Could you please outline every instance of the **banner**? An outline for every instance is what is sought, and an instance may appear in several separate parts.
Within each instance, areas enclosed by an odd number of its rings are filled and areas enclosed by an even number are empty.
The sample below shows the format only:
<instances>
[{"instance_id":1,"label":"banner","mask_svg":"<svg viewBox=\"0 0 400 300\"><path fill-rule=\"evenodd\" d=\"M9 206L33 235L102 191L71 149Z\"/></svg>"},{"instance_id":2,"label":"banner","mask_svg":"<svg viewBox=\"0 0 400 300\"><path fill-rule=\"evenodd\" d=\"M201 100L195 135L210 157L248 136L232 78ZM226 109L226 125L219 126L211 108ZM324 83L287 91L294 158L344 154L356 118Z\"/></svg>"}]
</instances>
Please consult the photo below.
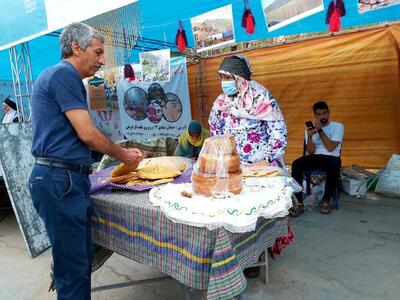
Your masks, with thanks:
<instances>
[{"instance_id":1,"label":"banner","mask_svg":"<svg viewBox=\"0 0 400 300\"><path fill-rule=\"evenodd\" d=\"M45 4L44 0L15 0L11 1L2 1L0 12L0 50L3 50L2 46L20 39L24 37L33 35L39 32L46 30L48 28Z\"/></svg>"},{"instance_id":2,"label":"banner","mask_svg":"<svg viewBox=\"0 0 400 300\"><path fill-rule=\"evenodd\" d=\"M183 132L191 120L191 114L186 64L186 59L182 57L171 58L170 71L170 82L152 82L154 83L130 81L126 79L120 81L117 85L117 91L120 115L120 120L123 134L129 139L142 140L160 137L167 137L178 138Z\"/></svg>"},{"instance_id":3,"label":"banner","mask_svg":"<svg viewBox=\"0 0 400 300\"><path fill-rule=\"evenodd\" d=\"M283 1L277 0L262 0L262 6L266 20L268 31L272 31L282 27L319 12L324 10L323 0L287 0Z\"/></svg>"},{"instance_id":4,"label":"banner","mask_svg":"<svg viewBox=\"0 0 400 300\"><path fill-rule=\"evenodd\" d=\"M95 126L107 137L114 142L120 141L124 139L121 128L120 123L119 113L117 109L101 109L99 110L90 110L89 112L92 120Z\"/></svg>"},{"instance_id":5,"label":"banner","mask_svg":"<svg viewBox=\"0 0 400 300\"><path fill-rule=\"evenodd\" d=\"M30 40L53 31L61 29L73 22L79 22L138 1L136 0L115 0L111 1L103 0L71 0L67 1L47 0L13 0L11 1L2 1L0 12L0 50L6 49L13 46Z\"/></svg>"}]
</instances>

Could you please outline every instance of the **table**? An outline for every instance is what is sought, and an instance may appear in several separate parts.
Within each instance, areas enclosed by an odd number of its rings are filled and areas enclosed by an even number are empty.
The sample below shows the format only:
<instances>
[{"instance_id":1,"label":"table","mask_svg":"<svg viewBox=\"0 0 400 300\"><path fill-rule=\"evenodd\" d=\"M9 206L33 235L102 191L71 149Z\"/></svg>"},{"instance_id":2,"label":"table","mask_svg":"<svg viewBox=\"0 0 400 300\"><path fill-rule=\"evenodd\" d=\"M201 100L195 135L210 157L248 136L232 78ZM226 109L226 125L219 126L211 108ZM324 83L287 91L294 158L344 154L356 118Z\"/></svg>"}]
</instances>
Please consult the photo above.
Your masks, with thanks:
<instances>
[{"instance_id":1,"label":"table","mask_svg":"<svg viewBox=\"0 0 400 300\"><path fill-rule=\"evenodd\" d=\"M93 241L115 252L135 261L152 267L174 278L187 286L198 289L207 290L207 299L229 299L239 294L245 289L247 282L241 270L257 262L263 251L275 243L275 239L288 233L288 218L270 219L259 218L255 231L244 233L231 233L223 228L209 231L205 228L176 223L165 217L158 207L154 207L148 200L148 192L113 191L91 194L95 214L93 218Z\"/></svg>"}]
</instances>

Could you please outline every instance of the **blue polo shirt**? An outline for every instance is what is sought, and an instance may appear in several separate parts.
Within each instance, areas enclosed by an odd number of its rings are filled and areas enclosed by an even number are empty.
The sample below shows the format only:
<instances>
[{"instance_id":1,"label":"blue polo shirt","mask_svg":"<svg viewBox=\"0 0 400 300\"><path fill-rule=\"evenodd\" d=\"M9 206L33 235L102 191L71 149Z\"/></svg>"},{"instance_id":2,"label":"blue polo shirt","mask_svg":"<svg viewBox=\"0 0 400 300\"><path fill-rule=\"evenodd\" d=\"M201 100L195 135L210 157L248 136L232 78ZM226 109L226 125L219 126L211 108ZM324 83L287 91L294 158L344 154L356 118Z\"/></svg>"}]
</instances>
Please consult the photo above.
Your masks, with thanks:
<instances>
[{"instance_id":1,"label":"blue polo shirt","mask_svg":"<svg viewBox=\"0 0 400 300\"><path fill-rule=\"evenodd\" d=\"M35 83L32 94L32 112L31 123L33 132L32 153L35 157L39 156L63 159L74 163L89 166L91 163L91 153L89 147L81 141L66 115L65 112L72 109L83 109L88 110L86 98L86 91L81 79L76 69L68 61L61 61L60 63L43 71Z\"/></svg>"}]
</instances>

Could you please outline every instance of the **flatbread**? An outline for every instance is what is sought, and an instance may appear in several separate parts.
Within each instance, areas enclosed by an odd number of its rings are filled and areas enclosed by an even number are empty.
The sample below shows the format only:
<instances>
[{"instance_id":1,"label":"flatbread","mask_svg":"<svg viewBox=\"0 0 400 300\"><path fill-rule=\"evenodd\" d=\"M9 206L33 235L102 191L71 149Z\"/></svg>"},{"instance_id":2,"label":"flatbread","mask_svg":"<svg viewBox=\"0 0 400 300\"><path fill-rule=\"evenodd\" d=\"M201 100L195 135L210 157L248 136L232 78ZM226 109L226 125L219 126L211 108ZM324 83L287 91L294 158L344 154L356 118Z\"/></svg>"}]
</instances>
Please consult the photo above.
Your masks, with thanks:
<instances>
[{"instance_id":1,"label":"flatbread","mask_svg":"<svg viewBox=\"0 0 400 300\"><path fill-rule=\"evenodd\" d=\"M115 177L127 174L137 169L139 162L136 162L128 165L124 163L121 163L112 170L111 175L113 177Z\"/></svg>"},{"instance_id":2,"label":"flatbread","mask_svg":"<svg viewBox=\"0 0 400 300\"><path fill-rule=\"evenodd\" d=\"M137 174L133 175L130 177L123 180L118 183L120 184L125 184L130 181L135 180L139 179L138 178Z\"/></svg>"},{"instance_id":3,"label":"flatbread","mask_svg":"<svg viewBox=\"0 0 400 300\"><path fill-rule=\"evenodd\" d=\"M106 182L117 183L121 183L129 181L135 179L133 178L137 178L137 173L135 172L131 172L129 173L124 175L112 177L110 177L105 180Z\"/></svg>"},{"instance_id":4,"label":"flatbread","mask_svg":"<svg viewBox=\"0 0 400 300\"><path fill-rule=\"evenodd\" d=\"M194 161L190 158L183 157L179 156L163 156L161 157L156 157L146 158L141 161L138 167L138 169L151 165L162 165L171 167L182 171L182 172L189 168L193 165ZM181 168L183 164L187 165L185 170L181 170Z\"/></svg>"},{"instance_id":5,"label":"flatbread","mask_svg":"<svg viewBox=\"0 0 400 300\"><path fill-rule=\"evenodd\" d=\"M130 181L125 184L129 186L146 185L156 185L160 184L169 183L174 181L174 178L163 178L165 179L151 180L147 180L139 179Z\"/></svg>"},{"instance_id":6,"label":"flatbread","mask_svg":"<svg viewBox=\"0 0 400 300\"><path fill-rule=\"evenodd\" d=\"M185 163L183 163L179 165L178 170L182 172L186 170L187 166Z\"/></svg>"},{"instance_id":7,"label":"flatbread","mask_svg":"<svg viewBox=\"0 0 400 300\"><path fill-rule=\"evenodd\" d=\"M284 175L282 171L279 169L258 169L260 170L254 169L247 169L243 168L242 172L243 170L242 176L245 177L267 177L282 176Z\"/></svg>"},{"instance_id":8,"label":"flatbread","mask_svg":"<svg viewBox=\"0 0 400 300\"><path fill-rule=\"evenodd\" d=\"M179 176L182 172L172 167L156 164L152 165L146 166L140 169L138 169L137 174L139 178L144 179L153 180L169 178L173 178Z\"/></svg>"}]
</instances>

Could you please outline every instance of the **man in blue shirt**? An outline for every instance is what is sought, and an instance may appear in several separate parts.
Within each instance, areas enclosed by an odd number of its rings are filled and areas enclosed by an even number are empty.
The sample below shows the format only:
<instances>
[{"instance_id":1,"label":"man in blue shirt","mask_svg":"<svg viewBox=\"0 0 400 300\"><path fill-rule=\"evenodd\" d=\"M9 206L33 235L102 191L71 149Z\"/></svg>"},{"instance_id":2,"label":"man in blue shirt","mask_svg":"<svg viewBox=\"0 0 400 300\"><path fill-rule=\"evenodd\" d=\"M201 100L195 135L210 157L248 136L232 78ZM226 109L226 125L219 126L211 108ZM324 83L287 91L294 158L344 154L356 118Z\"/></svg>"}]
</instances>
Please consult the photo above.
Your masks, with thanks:
<instances>
[{"instance_id":1,"label":"man in blue shirt","mask_svg":"<svg viewBox=\"0 0 400 300\"><path fill-rule=\"evenodd\" d=\"M81 79L94 75L105 63L103 36L90 26L82 23L73 23L65 28L60 37L60 43L63 60L58 64L44 70L35 83L32 95L32 128L33 132L32 153L37 158L29 181L29 185L34 207L44 222L52 247L55 280L58 299L90 299L92 250L91 231L91 222L92 208L89 194L90 182L88 177L91 160L91 149L110 155L127 164L137 163L142 160L142 153L137 149L125 149L112 143L92 124L88 111L85 89Z\"/></svg>"}]
</instances>

